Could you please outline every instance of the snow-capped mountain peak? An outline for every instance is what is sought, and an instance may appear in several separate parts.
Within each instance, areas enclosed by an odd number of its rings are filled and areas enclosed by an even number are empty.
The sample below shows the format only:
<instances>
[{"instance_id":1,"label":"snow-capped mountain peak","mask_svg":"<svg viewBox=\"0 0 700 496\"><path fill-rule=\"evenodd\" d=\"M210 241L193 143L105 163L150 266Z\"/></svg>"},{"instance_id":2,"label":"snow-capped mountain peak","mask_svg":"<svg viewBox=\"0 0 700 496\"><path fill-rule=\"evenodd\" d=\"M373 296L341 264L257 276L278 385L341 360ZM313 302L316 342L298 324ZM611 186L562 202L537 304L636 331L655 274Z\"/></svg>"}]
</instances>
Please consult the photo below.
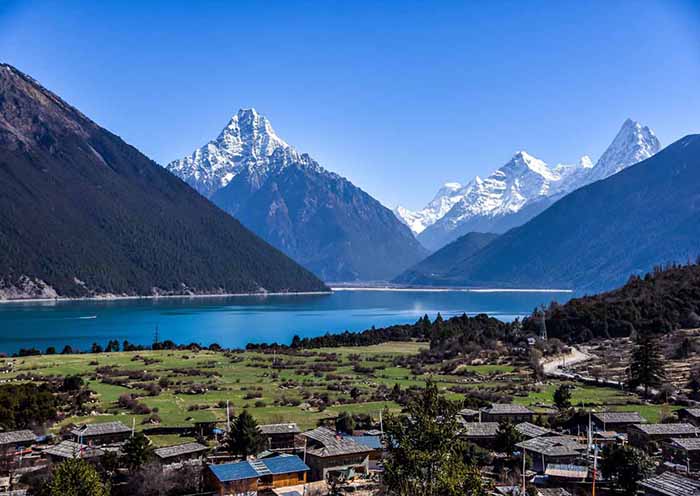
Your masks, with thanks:
<instances>
[{"instance_id":1,"label":"snow-capped mountain peak","mask_svg":"<svg viewBox=\"0 0 700 496\"><path fill-rule=\"evenodd\" d=\"M530 219L527 215L534 215L545 205L589 183L606 178L629 166L652 156L660 149L660 143L651 129L627 118L609 146L595 165L588 155L583 155L577 164L560 163L553 167L524 151L517 151L509 161L483 180L477 176L465 186L451 193L453 207L441 216L431 206L435 199L424 209L418 212L407 212L411 216L409 221L405 209L396 213L417 234L422 234L419 238L428 248L436 249L469 230L488 230L492 232L501 232ZM530 208L524 213L519 213L525 206L538 203L539 208ZM507 216L518 213L517 220L504 220Z\"/></svg>"},{"instance_id":2,"label":"snow-capped mountain peak","mask_svg":"<svg viewBox=\"0 0 700 496\"><path fill-rule=\"evenodd\" d=\"M611 176L629 166L646 159L657 153L660 148L660 142L654 133L650 128L628 118L624 123L612 142L592 169L592 173L589 183Z\"/></svg>"},{"instance_id":3,"label":"snow-capped mountain peak","mask_svg":"<svg viewBox=\"0 0 700 496\"><path fill-rule=\"evenodd\" d=\"M278 136L267 119L252 108L238 110L223 129L216 139L197 149L189 156L174 161L167 165L167 169L180 177L206 197L210 197L219 189L226 186L232 179L244 169L258 168L258 174L265 176L271 158L277 149L293 151L293 148Z\"/></svg>"}]
</instances>

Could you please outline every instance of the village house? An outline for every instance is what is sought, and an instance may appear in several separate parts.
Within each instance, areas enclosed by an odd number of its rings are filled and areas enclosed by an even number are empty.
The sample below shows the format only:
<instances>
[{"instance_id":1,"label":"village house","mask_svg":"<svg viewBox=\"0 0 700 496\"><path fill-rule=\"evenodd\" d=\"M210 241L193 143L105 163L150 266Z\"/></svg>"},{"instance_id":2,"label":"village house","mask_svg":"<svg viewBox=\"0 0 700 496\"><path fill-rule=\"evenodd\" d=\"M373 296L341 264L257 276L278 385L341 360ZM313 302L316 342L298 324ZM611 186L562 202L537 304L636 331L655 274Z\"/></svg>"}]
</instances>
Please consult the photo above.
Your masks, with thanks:
<instances>
[{"instance_id":1,"label":"village house","mask_svg":"<svg viewBox=\"0 0 700 496\"><path fill-rule=\"evenodd\" d=\"M586 466L570 464L556 464L552 463L547 465L544 473L547 479L548 483L557 484L557 483L568 484L582 483L588 478L588 469Z\"/></svg>"},{"instance_id":2,"label":"village house","mask_svg":"<svg viewBox=\"0 0 700 496\"><path fill-rule=\"evenodd\" d=\"M463 408L458 412L458 416L465 422L476 422L480 420L480 411L468 408Z\"/></svg>"},{"instance_id":3,"label":"village house","mask_svg":"<svg viewBox=\"0 0 700 496\"><path fill-rule=\"evenodd\" d=\"M96 447L89 446L68 440L64 440L43 450L42 455L48 460L54 463L59 463L71 459L79 458L94 461L98 459L105 454L105 451Z\"/></svg>"},{"instance_id":4,"label":"village house","mask_svg":"<svg viewBox=\"0 0 700 496\"><path fill-rule=\"evenodd\" d=\"M382 443L381 435L371 435L367 433L363 435L344 435L343 438L353 441L361 445L366 446L372 449L372 451L369 456L371 460L377 461L383 457L384 447Z\"/></svg>"},{"instance_id":5,"label":"village house","mask_svg":"<svg viewBox=\"0 0 700 496\"><path fill-rule=\"evenodd\" d=\"M280 423L276 424L267 424L258 426L260 431L267 441L265 447L270 450L293 450L295 447L295 437L301 432L296 423Z\"/></svg>"},{"instance_id":6,"label":"village house","mask_svg":"<svg viewBox=\"0 0 700 496\"><path fill-rule=\"evenodd\" d=\"M208 451L208 447L196 442L191 442L172 446L157 448L153 452L158 462L163 466L175 465L185 463L196 464L202 462Z\"/></svg>"},{"instance_id":7,"label":"village house","mask_svg":"<svg viewBox=\"0 0 700 496\"><path fill-rule=\"evenodd\" d=\"M102 423L86 424L82 426L77 426L71 430L71 434L76 442L83 444L93 445L98 445L117 444L126 441L132 434L132 429L128 427L120 421Z\"/></svg>"},{"instance_id":8,"label":"village house","mask_svg":"<svg viewBox=\"0 0 700 496\"><path fill-rule=\"evenodd\" d=\"M648 423L646 422L648 421L637 412L602 412L593 414L591 420L595 430L602 431L626 432L628 427L632 425Z\"/></svg>"},{"instance_id":9,"label":"village house","mask_svg":"<svg viewBox=\"0 0 700 496\"><path fill-rule=\"evenodd\" d=\"M324 427L319 427L301 434L305 440L305 459L311 470L311 480L325 480L329 474L341 474L352 475L352 473L369 473L369 456L374 451L371 447L360 444L350 439L343 438L331 430Z\"/></svg>"},{"instance_id":10,"label":"village house","mask_svg":"<svg viewBox=\"0 0 700 496\"><path fill-rule=\"evenodd\" d=\"M526 439L530 439L543 436L556 435L553 430L528 422L523 422L515 425L515 429Z\"/></svg>"},{"instance_id":11,"label":"village house","mask_svg":"<svg viewBox=\"0 0 700 496\"><path fill-rule=\"evenodd\" d=\"M256 460L251 460L215 465L208 465L209 473L209 479L216 493L220 496L245 495L254 494L260 491L270 491L274 489L290 486L294 486L305 483L309 468L297 455L281 454L274 457Z\"/></svg>"},{"instance_id":12,"label":"village house","mask_svg":"<svg viewBox=\"0 0 700 496\"><path fill-rule=\"evenodd\" d=\"M689 438L673 438L663 444L664 459L676 464L685 466L690 471L700 471L700 438L693 437Z\"/></svg>"},{"instance_id":13,"label":"village house","mask_svg":"<svg viewBox=\"0 0 700 496\"><path fill-rule=\"evenodd\" d=\"M517 444L516 446L522 449L525 455L530 456L533 465L532 470L543 474L549 464L568 465L573 465L579 460L586 449L577 439L571 436L552 436L550 437L539 437L527 440Z\"/></svg>"},{"instance_id":14,"label":"village house","mask_svg":"<svg viewBox=\"0 0 700 496\"><path fill-rule=\"evenodd\" d=\"M485 449L494 449L496 437L498 431L499 423L497 422L462 422L460 428L460 437Z\"/></svg>"},{"instance_id":15,"label":"village house","mask_svg":"<svg viewBox=\"0 0 700 496\"><path fill-rule=\"evenodd\" d=\"M505 404L495 403L488 407L482 408L480 422L501 422L505 421L513 423L531 422L536 414L525 406L514 404Z\"/></svg>"},{"instance_id":16,"label":"village house","mask_svg":"<svg viewBox=\"0 0 700 496\"><path fill-rule=\"evenodd\" d=\"M639 482L639 488L642 492L644 496L700 496L700 481L690 479L671 472L665 472Z\"/></svg>"},{"instance_id":17,"label":"village house","mask_svg":"<svg viewBox=\"0 0 700 496\"><path fill-rule=\"evenodd\" d=\"M634 447L648 451L654 451L661 447L662 442L675 438L681 438L698 437L700 430L691 424L685 423L673 423L669 424L636 424L628 427L628 441Z\"/></svg>"},{"instance_id":18,"label":"village house","mask_svg":"<svg viewBox=\"0 0 700 496\"><path fill-rule=\"evenodd\" d=\"M564 488L558 487L554 487L550 488L536 488L535 492L537 496L572 496L571 492Z\"/></svg>"},{"instance_id":19,"label":"village house","mask_svg":"<svg viewBox=\"0 0 700 496\"><path fill-rule=\"evenodd\" d=\"M683 408L677 411L677 415L680 421L683 422L689 423L697 427L700 427L700 408Z\"/></svg>"},{"instance_id":20,"label":"village house","mask_svg":"<svg viewBox=\"0 0 700 496\"><path fill-rule=\"evenodd\" d=\"M17 430L19 431L0 432L0 457L14 456L22 453L36 443L38 437L30 430Z\"/></svg>"}]
</instances>

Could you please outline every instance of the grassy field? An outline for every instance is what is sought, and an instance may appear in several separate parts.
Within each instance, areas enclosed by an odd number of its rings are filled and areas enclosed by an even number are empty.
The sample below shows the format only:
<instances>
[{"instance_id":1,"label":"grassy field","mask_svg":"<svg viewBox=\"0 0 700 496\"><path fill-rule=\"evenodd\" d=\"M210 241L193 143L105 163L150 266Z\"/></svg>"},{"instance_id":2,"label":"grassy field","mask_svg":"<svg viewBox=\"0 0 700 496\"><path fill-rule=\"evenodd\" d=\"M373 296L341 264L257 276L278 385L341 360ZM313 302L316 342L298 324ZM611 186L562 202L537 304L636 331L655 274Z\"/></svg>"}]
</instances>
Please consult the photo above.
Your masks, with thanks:
<instances>
[{"instance_id":1,"label":"grassy field","mask_svg":"<svg viewBox=\"0 0 700 496\"><path fill-rule=\"evenodd\" d=\"M195 421L225 421L227 399L235 415L246 407L260 423L295 422L302 428L315 427L320 419L337 416L342 411L372 415L376 420L381 410L398 411L400 406L388 399L387 391L398 384L403 388L423 385L430 376L450 399L460 400L472 388L498 390L505 387L517 391L513 401L532 407L551 406L553 393L559 383L555 382L533 386L527 371L511 365L489 364L460 367L460 375L441 374L437 365L423 374L414 375L411 370L397 365L395 360L402 356L417 354L425 344L408 342L383 344L369 347L320 349L298 356L275 355L258 352L230 353L207 351L151 351L70 355L59 355L6 359L14 369L3 376L5 381L30 380L53 376L81 375L95 394L95 402L87 416L64 418L54 429L72 423L118 420L141 429L148 425L143 423L150 415L137 415L117 405L119 397L127 393L136 395L138 400L157 412L162 426L188 425ZM601 407L605 405L614 410L637 410L650 421L656 421L671 408L640 404L636 396L615 389L575 386L572 401L574 405ZM166 381L158 395L148 395L144 385L162 383ZM156 444L174 444L176 436L156 436ZM105 384L116 377L121 384ZM104 367L112 367L112 372L106 373Z\"/></svg>"}]
</instances>

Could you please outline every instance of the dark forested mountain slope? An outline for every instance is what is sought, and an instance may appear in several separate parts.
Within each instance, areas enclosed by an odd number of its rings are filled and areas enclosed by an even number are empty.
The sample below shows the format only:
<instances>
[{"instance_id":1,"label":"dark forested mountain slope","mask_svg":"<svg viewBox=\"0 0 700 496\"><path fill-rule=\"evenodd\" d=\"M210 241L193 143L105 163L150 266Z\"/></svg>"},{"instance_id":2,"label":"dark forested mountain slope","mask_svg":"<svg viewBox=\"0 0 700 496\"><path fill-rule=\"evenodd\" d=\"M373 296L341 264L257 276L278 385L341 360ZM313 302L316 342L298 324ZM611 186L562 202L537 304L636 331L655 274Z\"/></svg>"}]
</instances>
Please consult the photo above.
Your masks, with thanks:
<instances>
[{"instance_id":1,"label":"dark forested mountain slope","mask_svg":"<svg viewBox=\"0 0 700 496\"><path fill-rule=\"evenodd\" d=\"M268 120L253 109L241 109L230 121L217 138L182 159L171 162L167 167L176 174L252 230L326 281L386 280L394 277L427 255L426 251L403 224L386 207L346 179L323 168L306 154L301 154L277 136Z\"/></svg>"},{"instance_id":2,"label":"dark forested mountain slope","mask_svg":"<svg viewBox=\"0 0 700 496\"><path fill-rule=\"evenodd\" d=\"M700 264L671 266L664 269L657 268L643 277L634 276L622 287L609 292L573 299L563 305L552 304L545 312L548 336L584 341L593 337L627 337L633 332L666 332L680 328L700 328ZM525 320L524 327L538 333L542 321L541 313Z\"/></svg>"},{"instance_id":3,"label":"dark forested mountain slope","mask_svg":"<svg viewBox=\"0 0 700 496\"><path fill-rule=\"evenodd\" d=\"M215 193L212 200L237 218L245 225L326 281L382 280L389 279L417 261L427 253L415 239L408 228L398 221L392 212L345 178L325 170L306 155L299 155L289 150L277 150L270 160L276 165L259 187L253 187L248 171L239 174L225 187Z\"/></svg>"},{"instance_id":4,"label":"dark forested mountain slope","mask_svg":"<svg viewBox=\"0 0 700 496\"><path fill-rule=\"evenodd\" d=\"M455 265L447 274L431 279L431 284L504 287L570 288L580 290L603 290L621 285L633 274L644 274L657 265L694 260L700 252L700 135L688 135L655 155L604 180L596 182L570 193L523 226L508 231L469 259Z\"/></svg>"},{"instance_id":5,"label":"dark forested mountain slope","mask_svg":"<svg viewBox=\"0 0 700 496\"><path fill-rule=\"evenodd\" d=\"M393 281L400 284L408 284L421 285L427 283L438 277L442 277L456 265L461 264L474 255L498 237L495 233L487 233L471 232L450 243L406 271Z\"/></svg>"},{"instance_id":6,"label":"dark forested mountain slope","mask_svg":"<svg viewBox=\"0 0 700 496\"><path fill-rule=\"evenodd\" d=\"M0 65L0 298L61 296L74 297L109 294L134 295L311 290L324 290L325 286L317 278L256 236L184 183L114 135L100 127L27 76L8 65Z\"/></svg>"}]
</instances>

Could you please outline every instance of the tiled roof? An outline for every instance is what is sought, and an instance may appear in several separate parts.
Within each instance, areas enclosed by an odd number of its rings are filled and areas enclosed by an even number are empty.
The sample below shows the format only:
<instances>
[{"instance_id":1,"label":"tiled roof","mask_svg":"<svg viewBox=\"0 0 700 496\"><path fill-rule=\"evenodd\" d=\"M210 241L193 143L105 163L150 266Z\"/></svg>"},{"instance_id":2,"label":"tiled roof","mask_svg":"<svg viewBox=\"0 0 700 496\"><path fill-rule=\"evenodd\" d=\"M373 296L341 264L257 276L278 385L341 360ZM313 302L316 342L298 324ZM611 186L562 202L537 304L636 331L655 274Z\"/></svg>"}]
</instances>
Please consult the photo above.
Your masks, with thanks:
<instances>
[{"instance_id":1,"label":"tiled roof","mask_svg":"<svg viewBox=\"0 0 700 496\"><path fill-rule=\"evenodd\" d=\"M466 437L472 438L481 437L495 437L498 430L499 424L498 422L463 422L461 425L460 434Z\"/></svg>"},{"instance_id":2,"label":"tiled roof","mask_svg":"<svg viewBox=\"0 0 700 496\"><path fill-rule=\"evenodd\" d=\"M480 411L467 408L465 408L461 410L457 413L461 416L468 417L476 416L480 413L478 412Z\"/></svg>"},{"instance_id":3,"label":"tiled roof","mask_svg":"<svg viewBox=\"0 0 700 496\"><path fill-rule=\"evenodd\" d=\"M83 426L78 426L70 432L75 436L82 436L86 437L126 433L130 433L132 429L128 427L121 422L116 421L114 422L98 423L90 424L86 424Z\"/></svg>"},{"instance_id":4,"label":"tiled roof","mask_svg":"<svg viewBox=\"0 0 700 496\"><path fill-rule=\"evenodd\" d=\"M266 475L274 475L308 471L309 467L296 455L280 455L275 457L259 460L245 461L216 465L209 465L209 468L219 481L224 482L228 482L256 478Z\"/></svg>"},{"instance_id":5,"label":"tiled roof","mask_svg":"<svg viewBox=\"0 0 700 496\"><path fill-rule=\"evenodd\" d=\"M261 433L266 435L277 434L282 434L287 433L296 434L301 432L296 423L281 423L277 424L271 424L259 425L259 429Z\"/></svg>"},{"instance_id":6,"label":"tiled roof","mask_svg":"<svg viewBox=\"0 0 700 496\"><path fill-rule=\"evenodd\" d=\"M551 437L539 437L527 440L517 444L516 446L526 450L547 456L574 456L579 455L581 451L585 450L585 446L578 442L575 438L567 436L553 436Z\"/></svg>"},{"instance_id":7,"label":"tiled roof","mask_svg":"<svg viewBox=\"0 0 700 496\"><path fill-rule=\"evenodd\" d=\"M519 415L530 414L534 414L531 410L524 406L516 404L505 404L493 403L491 407L485 408L481 408L483 412L488 414Z\"/></svg>"},{"instance_id":8,"label":"tiled roof","mask_svg":"<svg viewBox=\"0 0 700 496\"><path fill-rule=\"evenodd\" d=\"M700 408L684 408L680 411L687 413L690 416L696 418L700 418Z\"/></svg>"},{"instance_id":9,"label":"tiled roof","mask_svg":"<svg viewBox=\"0 0 700 496\"><path fill-rule=\"evenodd\" d=\"M164 459L189 454L206 452L208 448L200 443L193 442L159 448L154 450L154 454L159 458Z\"/></svg>"},{"instance_id":10,"label":"tiled roof","mask_svg":"<svg viewBox=\"0 0 700 496\"><path fill-rule=\"evenodd\" d=\"M585 466L562 464L548 464L545 470L545 475L552 477L568 478L573 479L586 479L588 472L588 468Z\"/></svg>"},{"instance_id":11,"label":"tiled roof","mask_svg":"<svg viewBox=\"0 0 700 496\"><path fill-rule=\"evenodd\" d=\"M673 443L687 451L696 451L700 450L700 438L690 437L692 438L672 438L671 441Z\"/></svg>"},{"instance_id":12,"label":"tiled roof","mask_svg":"<svg viewBox=\"0 0 700 496\"><path fill-rule=\"evenodd\" d=\"M690 435L693 434L698 435L700 432L695 426L687 423L671 423L669 424L635 424L631 427L638 429L649 435L682 435L686 434Z\"/></svg>"},{"instance_id":13,"label":"tiled roof","mask_svg":"<svg viewBox=\"0 0 700 496\"><path fill-rule=\"evenodd\" d=\"M317 428L303 433L302 435L312 440L321 445L320 448L307 449L307 453L315 456L326 457L342 455L346 454L371 452L373 449L365 445L360 444L350 439L340 437L332 430L322 427Z\"/></svg>"},{"instance_id":14,"label":"tiled roof","mask_svg":"<svg viewBox=\"0 0 700 496\"><path fill-rule=\"evenodd\" d=\"M669 496L700 496L700 481L693 480L676 474L671 472L665 472L661 474L644 480L638 483L641 487L655 491L657 493Z\"/></svg>"},{"instance_id":15,"label":"tiled roof","mask_svg":"<svg viewBox=\"0 0 700 496\"><path fill-rule=\"evenodd\" d=\"M105 452L101 449L84 445L71 441L65 440L44 450L43 453L53 456L69 459L78 458L89 458L102 456Z\"/></svg>"},{"instance_id":16,"label":"tiled roof","mask_svg":"<svg viewBox=\"0 0 700 496\"><path fill-rule=\"evenodd\" d=\"M563 488L537 488L537 496L572 496L570 492Z\"/></svg>"},{"instance_id":17,"label":"tiled roof","mask_svg":"<svg viewBox=\"0 0 700 496\"><path fill-rule=\"evenodd\" d=\"M629 423L638 424L645 423L648 421L638 413L640 412L602 412L593 414L593 417L602 423L608 424L623 423L631 424Z\"/></svg>"},{"instance_id":18,"label":"tiled roof","mask_svg":"<svg viewBox=\"0 0 700 496\"><path fill-rule=\"evenodd\" d=\"M31 442L36 442L36 435L30 430L17 430L19 431L0 432L0 445L17 444Z\"/></svg>"},{"instance_id":19,"label":"tiled roof","mask_svg":"<svg viewBox=\"0 0 700 496\"><path fill-rule=\"evenodd\" d=\"M523 422L515 425L515 429L524 436L529 438L533 438L543 436L544 436L553 432L549 429L545 428L529 422Z\"/></svg>"}]
</instances>

